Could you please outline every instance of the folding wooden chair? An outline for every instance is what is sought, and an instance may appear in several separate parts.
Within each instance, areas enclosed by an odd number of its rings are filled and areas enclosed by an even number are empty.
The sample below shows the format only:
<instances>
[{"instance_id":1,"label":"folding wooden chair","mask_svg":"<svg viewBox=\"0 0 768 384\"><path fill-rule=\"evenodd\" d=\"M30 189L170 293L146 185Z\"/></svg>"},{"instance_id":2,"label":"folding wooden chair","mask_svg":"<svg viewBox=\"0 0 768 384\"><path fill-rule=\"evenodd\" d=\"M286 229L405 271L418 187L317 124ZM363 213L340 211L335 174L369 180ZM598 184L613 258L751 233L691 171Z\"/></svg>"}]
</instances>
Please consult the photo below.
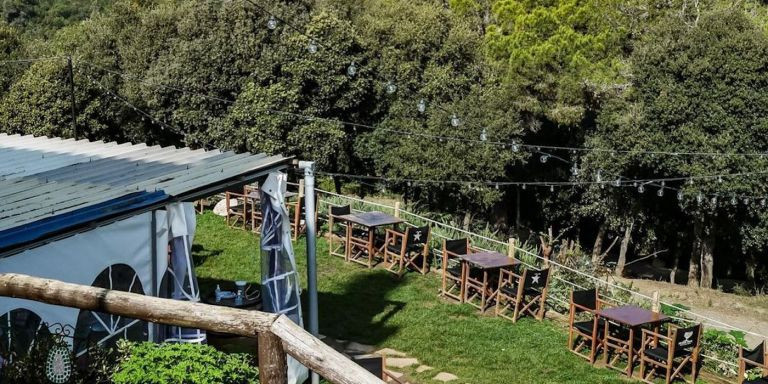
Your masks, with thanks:
<instances>
[{"instance_id":1,"label":"folding wooden chair","mask_svg":"<svg viewBox=\"0 0 768 384\"><path fill-rule=\"evenodd\" d=\"M444 240L442 248L442 276L441 295L445 297L449 297L462 302L464 298L464 288L462 282L462 268L460 260L458 260L458 256L468 254L473 252L469 239L448 240Z\"/></svg>"},{"instance_id":2,"label":"folding wooden chair","mask_svg":"<svg viewBox=\"0 0 768 384\"><path fill-rule=\"evenodd\" d=\"M387 266L387 270L400 276L404 274L407 269L411 267L423 274L427 274L429 266L427 262L429 241L430 237L430 226L423 227L409 227L404 233L391 229L386 229L384 253L384 261Z\"/></svg>"},{"instance_id":3,"label":"folding wooden chair","mask_svg":"<svg viewBox=\"0 0 768 384\"><path fill-rule=\"evenodd\" d=\"M739 380L739 384L768 384L768 349L765 345L764 341L755 348L751 350L747 350L743 348L739 348L739 370L738 374ZM762 377L750 380L747 380L747 371L753 368L762 368Z\"/></svg>"},{"instance_id":4,"label":"folding wooden chair","mask_svg":"<svg viewBox=\"0 0 768 384\"><path fill-rule=\"evenodd\" d=\"M260 191L258 186L248 185L244 185L244 194L245 198L249 205L249 212L250 210L249 221L253 232L258 232L261 226L263 220L262 216L261 203Z\"/></svg>"},{"instance_id":5,"label":"folding wooden chair","mask_svg":"<svg viewBox=\"0 0 768 384\"><path fill-rule=\"evenodd\" d=\"M365 355L363 356L356 356L352 358L353 361L385 382L392 383L403 384L403 382L396 377L390 372L386 370L386 361L384 356Z\"/></svg>"},{"instance_id":6,"label":"folding wooden chair","mask_svg":"<svg viewBox=\"0 0 768 384\"><path fill-rule=\"evenodd\" d=\"M595 314L604 306L605 302L599 299L598 290L593 289L571 292L569 316L569 330L568 347L573 353L586 359L593 365L596 359L597 353L602 343L602 335L604 328L604 320ZM589 319L577 321L577 316L587 314ZM582 352L588 348L588 353Z\"/></svg>"},{"instance_id":7,"label":"folding wooden chair","mask_svg":"<svg viewBox=\"0 0 768 384\"><path fill-rule=\"evenodd\" d=\"M679 328L671 326L666 337L647 329L642 329L642 341L640 353L640 370L641 380L650 384L654 383L653 379L657 374L657 370L663 370L666 384L672 383L677 377L688 383L695 384L698 374L698 367L702 326L700 324L687 328ZM686 380L684 370L689 365L691 380ZM646 365L651 365L650 370L646 370Z\"/></svg>"},{"instance_id":8,"label":"folding wooden chair","mask_svg":"<svg viewBox=\"0 0 768 384\"><path fill-rule=\"evenodd\" d=\"M286 203L286 207L288 208L290 217L293 240L297 240L300 233L306 230L305 213L306 207L305 202L306 196L300 196L296 201L292 202ZM317 221L317 204L315 205L314 220ZM317 202L317 196L315 196L315 202Z\"/></svg>"},{"instance_id":9,"label":"folding wooden chair","mask_svg":"<svg viewBox=\"0 0 768 384\"><path fill-rule=\"evenodd\" d=\"M338 256L347 259L346 251L347 229L348 224L343 221L339 221L338 217L341 216L351 214L351 208L349 204L344 206L330 206L328 215L329 247L329 252L331 256ZM334 245L334 240L340 241L339 245Z\"/></svg>"},{"instance_id":10,"label":"folding wooden chair","mask_svg":"<svg viewBox=\"0 0 768 384\"><path fill-rule=\"evenodd\" d=\"M249 205L246 196L243 194L232 192L225 192L226 206L226 219L228 226L233 227L238 226L238 222L242 223L242 229L246 229L250 213ZM236 204L232 205L232 200L236 200Z\"/></svg>"},{"instance_id":11,"label":"folding wooden chair","mask_svg":"<svg viewBox=\"0 0 768 384\"><path fill-rule=\"evenodd\" d=\"M545 312L545 307L549 278L549 268L539 270L532 270L528 269L524 270L522 274L518 275L514 271L505 269L500 270L498 291L496 301L496 315L506 318L515 322L523 315L527 313L539 320L543 319ZM508 316L511 311L512 317Z\"/></svg>"}]
</instances>

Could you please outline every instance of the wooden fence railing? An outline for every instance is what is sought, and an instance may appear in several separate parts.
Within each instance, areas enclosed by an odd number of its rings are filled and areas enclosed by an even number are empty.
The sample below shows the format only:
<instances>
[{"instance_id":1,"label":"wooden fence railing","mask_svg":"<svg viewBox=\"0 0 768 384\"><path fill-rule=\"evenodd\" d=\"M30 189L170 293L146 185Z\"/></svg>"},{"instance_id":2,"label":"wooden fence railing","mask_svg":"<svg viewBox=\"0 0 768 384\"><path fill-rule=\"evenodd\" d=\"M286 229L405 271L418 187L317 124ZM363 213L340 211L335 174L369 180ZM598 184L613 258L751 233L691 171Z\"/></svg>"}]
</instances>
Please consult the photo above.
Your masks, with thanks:
<instances>
[{"instance_id":1,"label":"wooden fence railing","mask_svg":"<svg viewBox=\"0 0 768 384\"><path fill-rule=\"evenodd\" d=\"M152 297L131 293L74 284L17 274L0 274L0 296L4 296L38 301L63 306L95 311L128 317L156 323L199 329L248 337L258 338L258 349L260 380L261 384L285 384L287 374L286 353L331 382L338 384L382 384L383 381L316 338L285 316L262 312L241 310L218 306Z\"/></svg>"}]
</instances>

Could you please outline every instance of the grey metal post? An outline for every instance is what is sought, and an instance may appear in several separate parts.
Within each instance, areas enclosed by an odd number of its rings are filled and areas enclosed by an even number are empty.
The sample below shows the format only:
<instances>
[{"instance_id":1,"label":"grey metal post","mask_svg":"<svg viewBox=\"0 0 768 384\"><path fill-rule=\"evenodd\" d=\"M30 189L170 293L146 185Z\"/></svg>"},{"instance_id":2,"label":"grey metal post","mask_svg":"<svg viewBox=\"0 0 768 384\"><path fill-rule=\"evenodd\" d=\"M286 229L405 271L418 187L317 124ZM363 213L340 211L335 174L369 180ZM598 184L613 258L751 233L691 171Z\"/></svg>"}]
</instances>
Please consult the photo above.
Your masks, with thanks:
<instances>
[{"instance_id":1,"label":"grey metal post","mask_svg":"<svg viewBox=\"0 0 768 384\"><path fill-rule=\"evenodd\" d=\"M158 255L158 247L156 235L157 235L157 225L156 210L151 210L151 217L150 227L151 233L150 232L151 255L151 291L149 296L158 296L158 287L159 285L157 273ZM149 323L148 326L150 340L154 342L160 341L158 338L159 334L159 326L155 323Z\"/></svg>"},{"instance_id":2,"label":"grey metal post","mask_svg":"<svg viewBox=\"0 0 768 384\"><path fill-rule=\"evenodd\" d=\"M304 169L305 205L305 214L307 249L307 275L308 297L309 308L308 311L308 330L313 336L318 336L319 332L318 309L317 276L316 245L316 225L315 208L316 204L315 197L315 180L314 171L315 166L314 162L304 161L299 161L299 168ZM312 372L311 377L311 384L319 384L319 376L316 372Z\"/></svg>"},{"instance_id":3,"label":"grey metal post","mask_svg":"<svg viewBox=\"0 0 768 384\"><path fill-rule=\"evenodd\" d=\"M67 56L67 60L68 74L70 86L70 92L71 112L73 137L76 141L78 137L77 128L76 116L77 116L76 110L75 93L74 76L72 60L71 56Z\"/></svg>"}]
</instances>

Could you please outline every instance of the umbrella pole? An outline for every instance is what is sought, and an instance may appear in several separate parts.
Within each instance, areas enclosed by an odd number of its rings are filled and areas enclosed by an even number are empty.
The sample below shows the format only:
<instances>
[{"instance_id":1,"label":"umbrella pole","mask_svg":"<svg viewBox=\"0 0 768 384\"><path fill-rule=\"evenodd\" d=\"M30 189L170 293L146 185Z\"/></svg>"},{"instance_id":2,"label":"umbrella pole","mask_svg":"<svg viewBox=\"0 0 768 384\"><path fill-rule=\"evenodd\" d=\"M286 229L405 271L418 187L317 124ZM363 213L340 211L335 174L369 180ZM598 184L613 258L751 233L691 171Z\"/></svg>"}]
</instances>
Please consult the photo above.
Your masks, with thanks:
<instances>
[{"instance_id":1,"label":"umbrella pole","mask_svg":"<svg viewBox=\"0 0 768 384\"><path fill-rule=\"evenodd\" d=\"M316 249L316 244L315 189L314 162L300 161L299 168L304 168L305 202L305 214L307 249L307 275L308 297L309 308L308 309L308 329L311 334L317 337L319 333L318 313L317 272ZM317 373L313 371L311 375L311 384L319 384L319 377Z\"/></svg>"}]
</instances>

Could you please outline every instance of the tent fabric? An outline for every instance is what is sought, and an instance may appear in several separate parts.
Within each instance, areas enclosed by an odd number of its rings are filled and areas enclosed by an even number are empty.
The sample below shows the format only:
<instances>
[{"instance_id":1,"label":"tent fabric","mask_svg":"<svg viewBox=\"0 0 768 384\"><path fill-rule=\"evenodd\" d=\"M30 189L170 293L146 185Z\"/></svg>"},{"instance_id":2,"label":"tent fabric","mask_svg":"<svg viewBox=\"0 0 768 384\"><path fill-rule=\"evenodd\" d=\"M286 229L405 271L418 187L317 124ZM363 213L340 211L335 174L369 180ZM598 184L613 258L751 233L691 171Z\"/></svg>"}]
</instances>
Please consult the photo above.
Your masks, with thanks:
<instances>
[{"instance_id":1,"label":"tent fabric","mask_svg":"<svg viewBox=\"0 0 768 384\"><path fill-rule=\"evenodd\" d=\"M299 276L293 251L290 224L284 198L287 187L287 177L284 173L274 172L269 174L265 182L261 187L261 194L263 222L261 229L261 273L262 305L264 311L285 315L299 325L303 326L300 298ZM308 377L308 369L288 355L288 384L295 384L303 383Z\"/></svg>"},{"instance_id":2,"label":"tent fabric","mask_svg":"<svg viewBox=\"0 0 768 384\"><path fill-rule=\"evenodd\" d=\"M0 232L0 250L13 248L26 243L41 239L66 229L108 217L131 211L166 200L168 197L163 191L149 192L142 191L133 193L101 203L78 209L5 230Z\"/></svg>"},{"instance_id":3,"label":"tent fabric","mask_svg":"<svg viewBox=\"0 0 768 384\"><path fill-rule=\"evenodd\" d=\"M150 295L152 286L151 237L146 235L151 232L151 211L41 246L0 260L0 273L19 273L90 286L101 272L116 264L126 264L135 271L145 293ZM48 324L59 323L75 326L80 311L75 308L51 305L29 300L10 298L3 298L0 302L0 315L21 308L29 310L41 317L42 321ZM168 228L166 214L162 211L156 211L156 230L154 234L157 239L157 244L168 244ZM157 256L158 264L154 273L161 277L167 268L166 248L158 245Z\"/></svg>"},{"instance_id":4,"label":"tent fabric","mask_svg":"<svg viewBox=\"0 0 768 384\"><path fill-rule=\"evenodd\" d=\"M191 249L196 228L196 212L192 203L175 203L167 206L168 218L168 223L171 239L171 258L168 270L172 284L171 295L172 299L200 302L200 294L193 261L191 257ZM207 340L206 334L203 330L178 327L169 327L168 336L165 340L170 342L203 343Z\"/></svg>"}]
</instances>

